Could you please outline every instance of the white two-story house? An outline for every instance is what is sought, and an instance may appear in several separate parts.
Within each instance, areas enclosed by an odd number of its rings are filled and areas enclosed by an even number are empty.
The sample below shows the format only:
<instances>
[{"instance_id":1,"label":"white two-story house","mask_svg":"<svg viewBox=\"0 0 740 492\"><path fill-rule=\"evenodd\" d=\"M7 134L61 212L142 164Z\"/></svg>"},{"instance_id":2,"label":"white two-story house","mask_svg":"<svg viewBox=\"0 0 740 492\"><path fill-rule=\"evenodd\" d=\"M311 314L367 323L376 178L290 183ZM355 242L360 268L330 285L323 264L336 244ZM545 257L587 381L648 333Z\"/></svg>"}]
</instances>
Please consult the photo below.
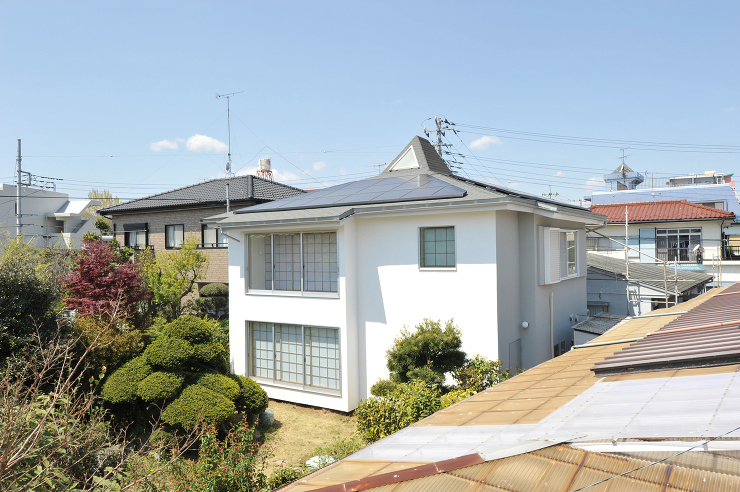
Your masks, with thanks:
<instances>
[{"instance_id":1,"label":"white two-story house","mask_svg":"<svg viewBox=\"0 0 740 492\"><path fill-rule=\"evenodd\" d=\"M379 176L225 213L206 220L219 226L229 238L230 333L232 372L253 377L272 398L344 411L353 410L375 381L388 376L385 354L405 325L411 329L425 318L453 320L462 333L464 351L503 361L505 367L529 368L571 347L573 325L586 314L586 224L603 223L605 218L580 207L546 200L454 175L429 142L416 136Z\"/></svg>"}]
</instances>

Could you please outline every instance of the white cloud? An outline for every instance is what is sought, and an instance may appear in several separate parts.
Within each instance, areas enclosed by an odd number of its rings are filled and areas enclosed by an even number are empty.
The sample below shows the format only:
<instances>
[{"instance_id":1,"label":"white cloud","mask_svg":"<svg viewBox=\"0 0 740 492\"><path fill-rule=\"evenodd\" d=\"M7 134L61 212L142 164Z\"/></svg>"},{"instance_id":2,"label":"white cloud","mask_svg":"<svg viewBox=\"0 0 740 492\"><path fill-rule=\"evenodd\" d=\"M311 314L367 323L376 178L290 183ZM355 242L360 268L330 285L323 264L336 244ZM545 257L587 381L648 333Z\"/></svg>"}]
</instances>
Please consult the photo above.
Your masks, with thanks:
<instances>
[{"instance_id":1,"label":"white cloud","mask_svg":"<svg viewBox=\"0 0 740 492\"><path fill-rule=\"evenodd\" d=\"M228 150L228 145L213 138L204 135L196 134L187 139L186 146L187 149L194 152L209 152L226 153Z\"/></svg>"},{"instance_id":2,"label":"white cloud","mask_svg":"<svg viewBox=\"0 0 740 492\"><path fill-rule=\"evenodd\" d=\"M492 136L483 136L473 141L470 145L470 149L484 150L490 147L490 145L500 145L502 143L498 137Z\"/></svg>"},{"instance_id":3,"label":"white cloud","mask_svg":"<svg viewBox=\"0 0 740 492\"><path fill-rule=\"evenodd\" d=\"M303 178L294 173L290 171L279 171L273 167L272 169L273 181L283 183L289 184L292 180L294 182ZM255 175L259 167L253 167L249 168L245 168L236 174L239 176L249 175L250 174ZM303 179L306 179L304 175Z\"/></svg>"},{"instance_id":4,"label":"white cloud","mask_svg":"<svg viewBox=\"0 0 740 492\"><path fill-rule=\"evenodd\" d=\"M520 185L520 183L519 182L515 182L509 181L507 186L513 189L518 189Z\"/></svg>"},{"instance_id":5,"label":"white cloud","mask_svg":"<svg viewBox=\"0 0 740 492\"><path fill-rule=\"evenodd\" d=\"M151 143L149 148L153 151L160 151L165 149L176 150L178 149L178 144L176 140L180 140L182 139L170 140L165 140L167 139Z\"/></svg>"},{"instance_id":6,"label":"white cloud","mask_svg":"<svg viewBox=\"0 0 740 492\"><path fill-rule=\"evenodd\" d=\"M732 107L728 107L722 108L722 111L727 113L732 112L733 112L737 109L733 106Z\"/></svg>"},{"instance_id":7,"label":"white cloud","mask_svg":"<svg viewBox=\"0 0 740 492\"><path fill-rule=\"evenodd\" d=\"M403 104L403 100L401 99L396 99L390 104L395 105L399 105Z\"/></svg>"},{"instance_id":8,"label":"white cloud","mask_svg":"<svg viewBox=\"0 0 740 492\"><path fill-rule=\"evenodd\" d=\"M604 189L605 183L604 179L599 177L590 177L586 182L584 187L590 191L595 191Z\"/></svg>"},{"instance_id":9,"label":"white cloud","mask_svg":"<svg viewBox=\"0 0 740 492\"><path fill-rule=\"evenodd\" d=\"M345 168L340 168L339 171L340 175L346 175L347 173Z\"/></svg>"},{"instance_id":10,"label":"white cloud","mask_svg":"<svg viewBox=\"0 0 740 492\"><path fill-rule=\"evenodd\" d=\"M323 161L317 161L319 162L315 162L312 167L313 167L314 171L319 171L327 167L327 163Z\"/></svg>"},{"instance_id":11,"label":"white cloud","mask_svg":"<svg viewBox=\"0 0 740 492\"><path fill-rule=\"evenodd\" d=\"M559 171L552 176L554 177L562 177L566 175L563 172Z\"/></svg>"}]
</instances>

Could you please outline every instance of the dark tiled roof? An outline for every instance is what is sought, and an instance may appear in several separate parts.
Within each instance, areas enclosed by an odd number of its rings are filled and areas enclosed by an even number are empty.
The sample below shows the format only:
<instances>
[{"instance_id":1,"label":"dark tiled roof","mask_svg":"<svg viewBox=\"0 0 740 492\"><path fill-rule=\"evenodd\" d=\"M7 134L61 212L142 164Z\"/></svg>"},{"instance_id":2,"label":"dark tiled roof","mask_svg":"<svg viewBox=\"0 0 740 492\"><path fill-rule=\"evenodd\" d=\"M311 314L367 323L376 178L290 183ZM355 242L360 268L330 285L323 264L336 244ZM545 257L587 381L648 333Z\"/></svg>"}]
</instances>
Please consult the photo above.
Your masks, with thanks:
<instances>
[{"instance_id":1,"label":"dark tiled roof","mask_svg":"<svg viewBox=\"0 0 740 492\"><path fill-rule=\"evenodd\" d=\"M630 281L645 284L662 290L665 286L663 266L639 262L629 262ZM679 293L687 291L711 281L713 276L701 272L668 268L666 272L666 279L671 290L678 281L678 289ZM588 252L587 257L587 268L593 268L623 277L626 276L626 266L624 260L596 253Z\"/></svg>"},{"instance_id":2,"label":"dark tiled roof","mask_svg":"<svg viewBox=\"0 0 740 492\"><path fill-rule=\"evenodd\" d=\"M696 220L734 218L734 213L690 202L686 200L667 200L663 201L623 203L617 204L599 204L590 206L592 212L607 216L609 223L625 223L625 208L628 207L628 222L637 222L673 221L684 220Z\"/></svg>"},{"instance_id":3,"label":"dark tiled roof","mask_svg":"<svg viewBox=\"0 0 740 492\"><path fill-rule=\"evenodd\" d=\"M599 335L606 333L606 332L624 319L624 317L613 313L599 313L573 326L573 329L584 332Z\"/></svg>"},{"instance_id":4,"label":"dark tiled roof","mask_svg":"<svg viewBox=\"0 0 740 492\"><path fill-rule=\"evenodd\" d=\"M99 210L98 214L111 214L161 209L178 208L191 206L200 207L211 205L224 205L226 184L229 184L230 200L234 202L243 202L253 200L259 202L271 201L306 193L301 189L263 179L255 176L239 176L233 178L215 179L138 199L103 209ZM248 182L250 177L253 179L253 196L249 196L248 189Z\"/></svg>"},{"instance_id":5,"label":"dark tiled roof","mask_svg":"<svg viewBox=\"0 0 740 492\"><path fill-rule=\"evenodd\" d=\"M649 371L718 365L724 365L740 362L740 283L736 283L722 292L711 297L701 305L691 310L635 343L595 364L592 369L597 376L619 373Z\"/></svg>"},{"instance_id":6,"label":"dark tiled roof","mask_svg":"<svg viewBox=\"0 0 740 492\"><path fill-rule=\"evenodd\" d=\"M391 175L403 172L402 170L396 171L390 171L398 160L403 157L409 147L413 147L417 161L420 164L418 170L449 175L452 174L451 171L445 162L439 155L429 141L416 135L412 140L386 168L382 174Z\"/></svg>"}]
</instances>

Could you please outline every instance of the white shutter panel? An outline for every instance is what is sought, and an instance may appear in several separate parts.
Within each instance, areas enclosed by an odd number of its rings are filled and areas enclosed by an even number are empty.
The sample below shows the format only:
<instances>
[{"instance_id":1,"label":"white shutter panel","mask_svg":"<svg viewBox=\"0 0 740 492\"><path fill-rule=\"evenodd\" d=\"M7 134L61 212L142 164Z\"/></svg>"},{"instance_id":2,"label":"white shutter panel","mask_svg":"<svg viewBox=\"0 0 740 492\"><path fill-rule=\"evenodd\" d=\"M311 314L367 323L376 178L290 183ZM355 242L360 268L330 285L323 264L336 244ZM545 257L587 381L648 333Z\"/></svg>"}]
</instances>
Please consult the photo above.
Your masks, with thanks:
<instances>
[{"instance_id":1,"label":"white shutter panel","mask_svg":"<svg viewBox=\"0 0 740 492\"><path fill-rule=\"evenodd\" d=\"M561 278L560 238L560 230L557 228L549 228L548 232L549 236L549 250L545 252L547 253L549 258L549 266L548 271L549 279L548 283L550 284L559 282Z\"/></svg>"}]
</instances>

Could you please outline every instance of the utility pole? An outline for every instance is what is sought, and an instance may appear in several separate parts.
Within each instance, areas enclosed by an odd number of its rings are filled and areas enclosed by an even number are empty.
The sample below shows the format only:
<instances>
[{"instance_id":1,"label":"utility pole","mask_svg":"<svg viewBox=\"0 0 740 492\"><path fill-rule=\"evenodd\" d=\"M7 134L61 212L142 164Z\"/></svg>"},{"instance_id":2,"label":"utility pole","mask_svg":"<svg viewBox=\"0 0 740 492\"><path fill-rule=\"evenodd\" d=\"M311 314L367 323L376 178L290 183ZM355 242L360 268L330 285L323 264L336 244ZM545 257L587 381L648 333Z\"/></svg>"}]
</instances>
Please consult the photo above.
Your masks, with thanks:
<instances>
[{"instance_id":1,"label":"utility pole","mask_svg":"<svg viewBox=\"0 0 740 492\"><path fill-rule=\"evenodd\" d=\"M630 296L629 275L629 265L628 252L629 250L627 246L625 246L625 258L626 276L627 292L628 312L631 302ZM628 222L628 207L629 206L625 205L625 245L629 245Z\"/></svg>"},{"instance_id":2,"label":"utility pole","mask_svg":"<svg viewBox=\"0 0 740 492\"><path fill-rule=\"evenodd\" d=\"M454 123L450 122L444 118L440 118L437 116L435 116L436 130L431 130L432 132L436 132L436 140L433 144L439 156L443 158L443 147L452 147L452 144L447 144L442 142L442 136L444 136L446 131L456 131L451 127L455 125ZM429 132L424 126L424 130L425 135L429 138ZM447 125L449 126L442 126Z\"/></svg>"},{"instance_id":3,"label":"utility pole","mask_svg":"<svg viewBox=\"0 0 740 492\"><path fill-rule=\"evenodd\" d=\"M553 197L559 196L559 193L555 192L553 194L552 190L552 186L548 184L550 192L548 193L543 193L542 196L546 196L550 198L552 201Z\"/></svg>"},{"instance_id":4,"label":"utility pole","mask_svg":"<svg viewBox=\"0 0 740 492\"><path fill-rule=\"evenodd\" d=\"M230 144L230 97L245 91L240 91L232 93L224 94L216 94L216 98L219 99L223 97L227 97L227 117L228 139L228 157L225 169L225 173L227 174L227 177L232 177L235 175L232 171L231 161Z\"/></svg>"},{"instance_id":5,"label":"utility pole","mask_svg":"<svg viewBox=\"0 0 740 492\"><path fill-rule=\"evenodd\" d=\"M17 149L16 172L16 226L17 236L20 237L22 232L21 213L21 199L22 195L21 184L21 177L22 173L21 166L21 139L17 139Z\"/></svg>"}]
</instances>

